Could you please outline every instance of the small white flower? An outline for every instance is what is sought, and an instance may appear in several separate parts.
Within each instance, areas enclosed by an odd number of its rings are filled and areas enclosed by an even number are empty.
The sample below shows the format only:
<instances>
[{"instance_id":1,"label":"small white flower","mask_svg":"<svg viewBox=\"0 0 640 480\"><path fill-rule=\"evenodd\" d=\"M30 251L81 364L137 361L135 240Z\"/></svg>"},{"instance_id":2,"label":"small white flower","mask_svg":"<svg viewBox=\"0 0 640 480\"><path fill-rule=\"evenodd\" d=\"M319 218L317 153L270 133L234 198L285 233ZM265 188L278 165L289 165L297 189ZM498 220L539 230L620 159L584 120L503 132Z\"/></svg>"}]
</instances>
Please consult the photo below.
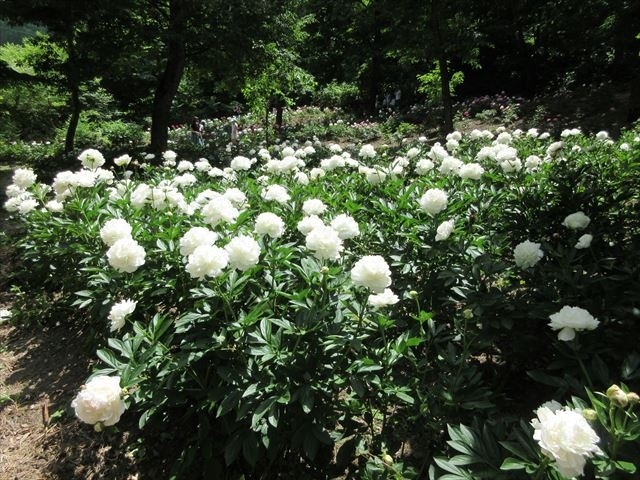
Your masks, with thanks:
<instances>
[{"instance_id":1,"label":"small white flower","mask_svg":"<svg viewBox=\"0 0 640 480\"><path fill-rule=\"evenodd\" d=\"M229 256L229 263L231 267L243 271L247 270L253 266L257 265L261 251L260 246L253 238L245 235L240 235L234 238L224 247Z\"/></svg>"},{"instance_id":2,"label":"small white flower","mask_svg":"<svg viewBox=\"0 0 640 480\"><path fill-rule=\"evenodd\" d=\"M194 170L194 166L192 162L186 160L182 160L178 163L177 168L176 168L178 172L185 172Z\"/></svg>"},{"instance_id":3,"label":"small white flower","mask_svg":"<svg viewBox=\"0 0 640 480\"><path fill-rule=\"evenodd\" d=\"M254 231L259 235L267 235L273 238L279 238L284 234L285 226L284 221L276 214L269 212L262 213L256 218Z\"/></svg>"},{"instance_id":4,"label":"small white flower","mask_svg":"<svg viewBox=\"0 0 640 480\"><path fill-rule=\"evenodd\" d=\"M229 256L227 250L211 245L203 244L196 247L192 253L188 257L188 261L185 269L192 278L202 279L208 276L215 278L222 274L223 269L229 264Z\"/></svg>"},{"instance_id":5,"label":"small white flower","mask_svg":"<svg viewBox=\"0 0 640 480\"><path fill-rule=\"evenodd\" d=\"M197 247L204 245L212 246L218 239L218 234L204 227L192 227L180 238L179 243L180 253L183 257L187 257L193 253Z\"/></svg>"},{"instance_id":6,"label":"small white flower","mask_svg":"<svg viewBox=\"0 0 640 480\"><path fill-rule=\"evenodd\" d=\"M338 232L338 236L343 240L353 238L360 235L359 225L358 224L353 217L345 214L340 214L333 219L330 224L332 228Z\"/></svg>"},{"instance_id":7,"label":"small white flower","mask_svg":"<svg viewBox=\"0 0 640 480\"><path fill-rule=\"evenodd\" d=\"M116 241L107 252L108 263L117 270L123 272L132 273L145 263L146 251L136 241L130 238L123 238Z\"/></svg>"},{"instance_id":8,"label":"small white flower","mask_svg":"<svg viewBox=\"0 0 640 480\"><path fill-rule=\"evenodd\" d=\"M478 163L468 163L470 164L465 164L460 167L458 173L459 177L464 179L479 180L484 172L484 168Z\"/></svg>"},{"instance_id":9,"label":"small white flower","mask_svg":"<svg viewBox=\"0 0 640 480\"><path fill-rule=\"evenodd\" d=\"M82 152L78 157L84 167L90 170L94 170L100 167L105 164L105 160L103 155L98 150L92 149L87 149Z\"/></svg>"},{"instance_id":10,"label":"small white flower","mask_svg":"<svg viewBox=\"0 0 640 480\"><path fill-rule=\"evenodd\" d=\"M594 330L599 325L599 321L594 318L588 311L579 307L564 306L560 311L550 316L551 321L548 325L554 330L559 330L558 335L558 339L564 341L574 340L576 331L589 330Z\"/></svg>"},{"instance_id":11,"label":"small white flower","mask_svg":"<svg viewBox=\"0 0 640 480\"><path fill-rule=\"evenodd\" d=\"M327 206L319 199L314 198L304 201L302 208L303 211L307 216L312 215L320 215L327 210Z\"/></svg>"},{"instance_id":12,"label":"small white flower","mask_svg":"<svg viewBox=\"0 0 640 480\"><path fill-rule=\"evenodd\" d=\"M393 305L399 302L399 297L393 293L392 289L386 288L382 293L369 295L368 300L368 304L375 308L378 308L390 305Z\"/></svg>"},{"instance_id":13,"label":"small white flower","mask_svg":"<svg viewBox=\"0 0 640 480\"><path fill-rule=\"evenodd\" d=\"M526 269L532 267L540 261L544 257L544 252L542 251L540 243L535 243L527 240L515 246L514 253L514 259L515 263L519 268Z\"/></svg>"},{"instance_id":14,"label":"small white flower","mask_svg":"<svg viewBox=\"0 0 640 480\"><path fill-rule=\"evenodd\" d=\"M120 330L125 324L126 317L134 312L138 302L126 299L128 300L123 300L117 303L112 306L109 313L108 318L111 322L110 329L111 332Z\"/></svg>"},{"instance_id":15,"label":"small white flower","mask_svg":"<svg viewBox=\"0 0 640 480\"><path fill-rule=\"evenodd\" d=\"M130 155L126 154L124 154L119 156L114 159L114 164L121 167L129 165L132 159Z\"/></svg>"},{"instance_id":16,"label":"small white flower","mask_svg":"<svg viewBox=\"0 0 640 480\"><path fill-rule=\"evenodd\" d=\"M299 232L306 236L309 233L315 228L324 226L324 222L316 215L310 215L312 216L307 216L297 223L297 228Z\"/></svg>"},{"instance_id":17,"label":"small white flower","mask_svg":"<svg viewBox=\"0 0 640 480\"><path fill-rule=\"evenodd\" d=\"M354 284L358 286L362 286L368 288L375 293L382 293L385 289L391 285L391 272L388 265L382 256L376 255L371 256L365 256L357 261L351 271L351 278Z\"/></svg>"},{"instance_id":18,"label":"small white flower","mask_svg":"<svg viewBox=\"0 0 640 480\"><path fill-rule=\"evenodd\" d=\"M454 220L448 220L443 222L437 227L437 231L435 239L437 241L442 241L448 239L452 232L453 232L455 223Z\"/></svg>"},{"instance_id":19,"label":"small white flower","mask_svg":"<svg viewBox=\"0 0 640 480\"><path fill-rule=\"evenodd\" d=\"M589 248L593 239L593 236L589 234L584 234L579 238L577 243L576 243L574 248L579 249L584 249Z\"/></svg>"},{"instance_id":20,"label":"small white flower","mask_svg":"<svg viewBox=\"0 0 640 480\"><path fill-rule=\"evenodd\" d=\"M0 323L2 323L10 319L12 315L12 312L8 309L3 309L5 308L1 309L0 310Z\"/></svg>"},{"instance_id":21,"label":"small white flower","mask_svg":"<svg viewBox=\"0 0 640 480\"><path fill-rule=\"evenodd\" d=\"M422 175L434 169L435 165L433 161L427 158L421 158L416 164L415 170L417 174Z\"/></svg>"},{"instance_id":22,"label":"small white flower","mask_svg":"<svg viewBox=\"0 0 640 480\"><path fill-rule=\"evenodd\" d=\"M253 164L252 160L246 157L242 156L237 156L232 159L230 164L231 168L236 171L241 170L249 170Z\"/></svg>"},{"instance_id":23,"label":"small white flower","mask_svg":"<svg viewBox=\"0 0 640 480\"><path fill-rule=\"evenodd\" d=\"M448 197L447 193L440 189L435 188L427 190L419 200L419 204L422 210L432 215L434 215L446 209L448 201Z\"/></svg>"},{"instance_id":24,"label":"small white flower","mask_svg":"<svg viewBox=\"0 0 640 480\"><path fill-rule=\"evenodd\" d=\"M572 478L583 475L586 458L602 452L597 445L600 439L581 413L573 410L561 409L553 409L543 406L536 410L537 417L531 421L534 431L533 438L540 445L542 453L556 462L558 470L563 477Z\"/></svg>"},{"instance_id":25,"label":"small white flower","mask_svg":"<svg viewBox=\"0 0 640 480\"><path fill-rule=\"evenodd\" d=\"M17 168L14 172L12 179L12 183L24 190L30 187L36 182L37 176L32 169L28 168Z\"/></svg>"},{"instance_id":26,"label":"small white flower","mask_svg":"<svg viewBox=\"0 0 640 480\"><path fill-rule=\"evenodd\" d=\"M562 223L566 227L572 230L581 230L587 227L590 223L590 218L581 211L579 211L574 213L567 216Z\"/></svg>"},{"instance_id":27,"label":"small white flower","mask_svg":"<svg viewBox=\"0 0 640 480\"><path fill-rule=\"evenodd\" d=\"M376 156L376 152L374 147L373 146L369 144L365 144L360 148L359 153L359 157L364 158L373 158Z\"/></svg>"},{"instance_id":28,"label":"small white flower","mask_svg":"<svg viewBox=\"0 0 640 480\"><path fill-rule=\"evenodd\" d=\"M290 196L287 191L286 188L280 185L270 185L262 190L261 197L266 201L275 201L283 204L289 201L291 197Z\"/></svg>"},{"instance_id":29,"label":"small white flower","mask_svg":"<svg viewBox=\"0 0 640 480\"><path fill-rule=\"evenodd\" d=\"M112 246L117 241L124 238L131 238L132 228L130 224L125 219L111 219L106 222L100 230L100 236L103 242L108 246Z\"/></svg>"},{"instance_id":30,"label":"small white flower","mask_svg":"<svg viewBox=\"0 0 640 480\"><path fill-rule=\"evenodd\" d=\"M336 230L329 226L322 225L314 228L306 235L306 247L313 252L314 256L319 259L328 259L335 260L339 258L341 253L344 249L342 240Z\"/></svg>"},{"instance_id":31,"label":"small white flower","mask_svg":"<svg viewBox=\"0 0 640 480\"><path fill-rule=\"evenodd\" d=\"M117 423L125 410L125 404L121 398L120 377L116 376L112 377L101 375L93 378L83 386L81 390L71 403L77 417L83 422L94 425L100 423L106 426L111 426Z\"/></svg>"}]
</instances>

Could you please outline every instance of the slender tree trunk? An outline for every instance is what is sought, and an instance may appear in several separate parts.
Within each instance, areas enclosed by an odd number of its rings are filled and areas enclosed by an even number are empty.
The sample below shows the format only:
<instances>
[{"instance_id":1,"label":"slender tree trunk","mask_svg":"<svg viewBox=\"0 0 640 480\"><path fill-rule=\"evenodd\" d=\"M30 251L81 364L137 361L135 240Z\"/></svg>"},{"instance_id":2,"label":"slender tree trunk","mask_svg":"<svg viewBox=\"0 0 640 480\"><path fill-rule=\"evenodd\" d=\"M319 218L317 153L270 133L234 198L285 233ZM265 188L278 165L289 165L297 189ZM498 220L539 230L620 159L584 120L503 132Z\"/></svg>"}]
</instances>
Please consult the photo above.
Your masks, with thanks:
<instances>
[{"instance_id":1,"label":"slender tree trunk","mask_svg":"<svg viewBox=\"0 0 640 480\"><path fill-rule=\"evenodd\" d=\"M72 82L71 89L71 115L67 129L65 140L65 153L73 152L75 140L75 136L78 124L82 106L81 105L79 97L79 87L77 82Z\"/></svg>"},{"instance_id":2,"label":"slender tree trunk","mask_svg":"<svg viewBox=\"0 0 640 480\"><path fill-rule=\"evenodd\" d=\"M67 41L67 49L68 53L67 66L67 79L71 95L70 102L71 114L65 138L65 153L70 153L74 150L75 136L82 107L79 96L79 83L77 67L77 58L74 37L74 28L70 27L68 32Z\"/></svg>"},{"instance_id":3,"label":"slender tree trunk","mask_svg":"<svg viewBox=\"0 0 640 480\"><path fill-rule=\"evenodd\" d=\"M269 123L270 105L270 101L268 100L266 101L265 110L264 124L265 138L265 142L268 148L269 144Z\"/></svg>"},{"instance_id":4,"label":"slender tree trunk","mask_svg":"<svg viewBox=\"0 0 640 480\"><path fill-rule=\"evenodd\" d=\"M376 98L380 89L380 70L382 66L382 54L380 44L381 30L380 17L377 4L375 4L370 8L373 8L373 34L371 44L372 57L371 58L371 66L369 78L368 95L366 109L372 114L376 113Z\"/></svg>"},{"instance_id":5,"label":"slender tree trunk","mask_svg":"<svg viewBox=\"0 0 640 480\"><path fill-rule=\"evenodd\" d=\"M166 33L168 38L167 45L168 50L165 68L158 82L154 97L152 113L151 138L151 151L158 155L167 149L168 133L172 103L175 96L184 71L186 56L186 11L185 0L170 0L169 25Z\"/></svg>"},{"instance_id":6,"label":"slender tree trunk","mask_svg":"<svg viewBox=\"0 0 640 480\"><path fill-rule=\"evenodd\" d=\"M442 5L440 0L431 0L431 22L436 41L436 47L438 64L440 72L441 90L441 97L443 109L442 126L442 130L443 134L453 131L453 124L452 101L450 86L451 74L449 68L441 26L442 16Z\"/></svg>"},{"instance_id":7,"label":"slender tree trunk","mask_svg":"<svg viewBox=\"0 0 640 480\"><path fill-rule=\"evenodd\" d=\"M275 122L276 126L277 134L280 135L283 124L283 105L281 99L278 98L276 101L276 118Z\"/></svg>"}]
</instances>

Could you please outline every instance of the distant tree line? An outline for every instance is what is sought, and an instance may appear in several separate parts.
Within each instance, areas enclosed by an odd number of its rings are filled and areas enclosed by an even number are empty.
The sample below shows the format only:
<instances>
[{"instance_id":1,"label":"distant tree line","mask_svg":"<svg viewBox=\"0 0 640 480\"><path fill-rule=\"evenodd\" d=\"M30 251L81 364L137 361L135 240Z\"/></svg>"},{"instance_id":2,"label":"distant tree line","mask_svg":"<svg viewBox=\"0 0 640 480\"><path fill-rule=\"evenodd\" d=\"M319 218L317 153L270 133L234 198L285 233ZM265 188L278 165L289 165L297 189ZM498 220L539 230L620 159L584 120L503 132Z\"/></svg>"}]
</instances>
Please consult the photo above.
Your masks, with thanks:
<instances>
[{"instance_id":1,"label":"distant tree line","mask_svg":"<svg viewBox=\"0 0 640 480\"><path fill-rule=\"evenodd\" d=\"M452 130L452 87L461 95L507 92L529 96L555 88L610 79L630 85L629 121L640 116L640 59L639 54L640 2L636 0L359 0L236 0L230 3L219 0L119 0L88 2L81 0L0 0L0 18L12 26L26 25L31 34L35 25L41 25L47 34L29 37L21 59L20 52L0 55L6 63L0 74L4 80L49 83L67 93L68 102L66 150L71 152L81 111L91 105L83 105L81 89L96 81L116 99L120 109L139 119L151 114L151 150L158 152L166 149L168 125L193 113L211 114L229 111L234 101L247 104L257 112L279 111L300 100L328 99L363 113L375 113L390 92L401 92L401 104L432 101L441 105L443 131ZM34 71L23 71L26 64Z\"/></svg>"}]
</instances>

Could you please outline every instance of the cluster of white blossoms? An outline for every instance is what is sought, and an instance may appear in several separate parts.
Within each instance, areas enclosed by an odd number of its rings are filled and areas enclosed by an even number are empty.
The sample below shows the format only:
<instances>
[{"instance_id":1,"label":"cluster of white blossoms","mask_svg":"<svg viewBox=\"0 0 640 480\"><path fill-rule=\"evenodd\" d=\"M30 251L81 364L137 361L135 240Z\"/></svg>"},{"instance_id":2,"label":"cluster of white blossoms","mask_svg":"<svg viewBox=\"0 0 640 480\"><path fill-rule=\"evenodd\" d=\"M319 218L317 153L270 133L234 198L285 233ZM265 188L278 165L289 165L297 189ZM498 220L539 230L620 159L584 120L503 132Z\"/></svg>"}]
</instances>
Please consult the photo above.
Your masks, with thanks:
<instances>
[{"instance_id":1,"label":"cluster of white blossoms","mask_svg":"<svg viewBox=\"0 0 640 480\"><path fill-rule=\"evenodd\" d=\"M543 454L556 462L557 469L564 477L571 478L581 476L584 472L584 468L587 459L602 452L598 446L599 438L595 431L589 424L581 412L562 408L558 402L548 402L536 410L536 417L530 422L534 428L533 438L539 445Z\"/></svg>"},{"instance_id":2,"label":"cluster of white blossoms","mask_svg":"<svg viewBox=\"0 0 640 480\"><path fill-rule=\"evenodd\" d=\"M229 264L229 256L226 250L213 245L203 244L196 247L190 255L189 253L185 269L192 278L202 279L208 276L214 278L222 274L223 270Z\"/></svg>"},{"instance_id":3,"label":"cluster of white blossoms","mask_svg":"<svg viewBox=\"0 0 640 480\"><path fill-rule=\"evenodd\" d=\"M514 260L517 267L524 269L531 268L539 262L543 258L544 254L540 243L537 243L527 240L515 246L514 253Z\"/></svg>"},{"instance_id":4,"label":"cluster of white blossoms","mask_svg":"<svg viewBox=\"0 0 640 480\"><path fill-rule=\"evenodd\" d=\"M111 322L110 331L118 331L125 325L125 321L126 317L134 312L138 302L127 299L116 303L111 308L109 313L108 318Z\"/></svg>"},{"instance_id":5,"label":"cluster of white blossoms","mask_svg":"<svg viewBox=\"0 0 640 480\"><path fill-rule=\"evenodd\" d=\"M131 236L132 228L126 220L122 219L111 219L104 224L100 231L100 237L105 244L110 247L107 252L108 263L118 271L132 273L145 263L146 251Z\"/></svg>"},{"instance_id":6,"label":"cluster of white blossoms","mask_svg":"<svg viewBox=\"0 0 640 480\"><path fill-rule=\"evenodd\" d=\"M5 210L11 213L17 212L23 215L35 210L39 204L32 193L26 190L36 184L37 176L32 169L26 168L19 168L14 171L12 179L13 183L7 186L5 192L7 199L4 205Z\"/></svg>"},{"instance_id":7,"label":"cluster of white blossoms","mask_svg":"<svg viewBox=\"0 0 640 480\"><path fill-rule=\"evenodd\" d=\"M121 396L120 377L100 376L96 376L87 382L73 400L71 405L74 410L77 417L82 421L95 426L98 431L103 426L111 426L117 423L125 410L125 405Z\"/></svg>"},{"instance_id":8,"label":"cluster of white blossoms","mask_svg":"<svg viewBox=\"0 0 640 480\"><path fill-rule=\"evenodd\" d=\"M600 322L592 316L588 311L580 307L564 306L560 311L549 316L550 320L549 326L554 330L558 330L558 339L562 341L570 341L574 339L577 331L592 330L596 329Z\"/></svg>"}]
</instances>

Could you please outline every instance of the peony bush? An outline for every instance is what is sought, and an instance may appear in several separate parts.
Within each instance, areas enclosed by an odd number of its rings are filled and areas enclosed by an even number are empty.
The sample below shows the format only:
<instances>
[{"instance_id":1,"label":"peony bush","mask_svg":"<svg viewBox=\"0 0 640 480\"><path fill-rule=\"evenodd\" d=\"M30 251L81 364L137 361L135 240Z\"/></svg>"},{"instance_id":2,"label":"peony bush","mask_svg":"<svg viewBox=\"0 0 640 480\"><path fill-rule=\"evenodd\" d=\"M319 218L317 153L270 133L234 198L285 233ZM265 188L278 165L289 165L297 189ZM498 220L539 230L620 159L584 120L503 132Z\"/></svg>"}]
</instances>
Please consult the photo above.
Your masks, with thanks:
<instances>
[{"instance_id":1,"label":"peony bush","mask_svg":"<svg viewBox=\"0 0 640 480\"><path fill-rule=\"evenodd\" d=\"M77 170L58 173L51 185L40 184L30 169L16 170L4 207L26 226L13 239L22 261L14 321L82 321L95 335L101 366L72 403L78 418L99 428L129 419L147 431L170 436L177 448L172 467L184 478L256 472L295 472L299 475L353 475L359 478L419 478L491 472L488 478L525 478L534 471L566 476L592 472L629 472L635 458L620 445L634 440L635 414L630 400L619 415L629 419L621 431L596 414L600 426L585 425L574 409L539 409L549 397L577 404L587 393L595 411L622 408L591 394L623 380L635 390L640 363L637 351L640 217L628 213L637 205L640 143L631 131L622 140L628 149L578 133L555 140L546 134L502 130L452 134L444 145L417 140L392 148L315 142L247 147L247 152L227 152L224 165L212 166L208 159L189 160L170 150L157 160L121 156L111 162L94 149L80 153ZM42 316L29 303L26 291L56 295L59 310ZM409 442L423 461L404 454ZM571 451L572 435L585 442ZM466 458L449 457L457 450Z\"/></svg>"}]
</instances>

